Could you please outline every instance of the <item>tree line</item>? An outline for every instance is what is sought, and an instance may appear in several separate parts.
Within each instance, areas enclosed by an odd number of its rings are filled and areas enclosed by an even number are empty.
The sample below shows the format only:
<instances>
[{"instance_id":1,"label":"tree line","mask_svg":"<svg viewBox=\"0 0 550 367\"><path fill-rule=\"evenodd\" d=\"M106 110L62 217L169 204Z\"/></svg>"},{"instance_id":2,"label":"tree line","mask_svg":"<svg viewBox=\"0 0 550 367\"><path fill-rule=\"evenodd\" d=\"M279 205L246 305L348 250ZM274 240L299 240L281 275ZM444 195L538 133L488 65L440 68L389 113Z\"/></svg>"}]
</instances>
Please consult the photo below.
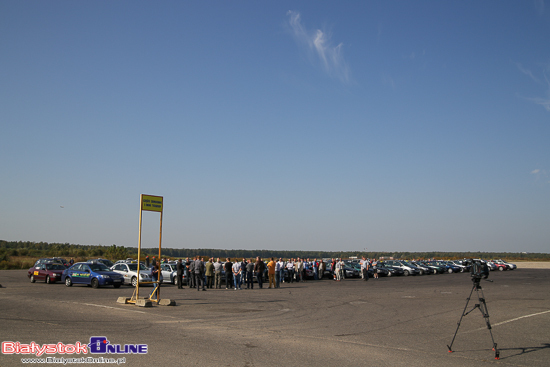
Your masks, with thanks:
<instances>
[{"instance_id":1,"label":"tree line","mask_svg":"<svg viewBox=\"0 0 550 367\"><path fill-rule=\"evenodd\" d=\"M162 248L161 257L173 259L200 256L207 258L254 258L258 256L265 258L318 258L360 258L364 256L369 258L420 259L460 259L469 258L517 260L532 261L550 261L550 253L472 252L378 252L343 251L310 251L288 250L271 250L261 249L255 250L233 249L184 249ZM137 248L113 245L109 246L99 245L88 245L23 241L10 241L0 240L0 269L29 268L37 258L46 257L59 257L74 258L76 262L94 258L106 258L112 260L131 258L137 258ZM158 256L158 248L142 248L141 256Z\"/></svg>"}]
</instances>

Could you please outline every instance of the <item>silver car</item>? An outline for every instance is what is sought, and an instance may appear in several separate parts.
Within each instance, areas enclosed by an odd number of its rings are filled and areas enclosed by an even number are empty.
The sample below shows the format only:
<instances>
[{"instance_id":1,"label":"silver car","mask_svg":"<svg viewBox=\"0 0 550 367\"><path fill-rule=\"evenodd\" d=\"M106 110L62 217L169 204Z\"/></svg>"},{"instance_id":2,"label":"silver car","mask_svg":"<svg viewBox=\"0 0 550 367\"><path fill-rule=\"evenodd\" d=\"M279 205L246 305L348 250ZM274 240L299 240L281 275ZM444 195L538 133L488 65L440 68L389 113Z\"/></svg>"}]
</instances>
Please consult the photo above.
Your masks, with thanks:
<instances>
[{"instance_id":1,"label":"silver car","mask_svg":"<svg viewBox=\"0 0 550 367\"><path fill-rule=\"evenodd\" d=\"M124 276L124 284L128 284L136 287L138 279L137 268L138 263L118 263L111 267L111 270L120 274ZM139 282L151 282L152 280L150 272L147 267L144 269L141 265L140 267Z\"/></svg>"}]
</instances>

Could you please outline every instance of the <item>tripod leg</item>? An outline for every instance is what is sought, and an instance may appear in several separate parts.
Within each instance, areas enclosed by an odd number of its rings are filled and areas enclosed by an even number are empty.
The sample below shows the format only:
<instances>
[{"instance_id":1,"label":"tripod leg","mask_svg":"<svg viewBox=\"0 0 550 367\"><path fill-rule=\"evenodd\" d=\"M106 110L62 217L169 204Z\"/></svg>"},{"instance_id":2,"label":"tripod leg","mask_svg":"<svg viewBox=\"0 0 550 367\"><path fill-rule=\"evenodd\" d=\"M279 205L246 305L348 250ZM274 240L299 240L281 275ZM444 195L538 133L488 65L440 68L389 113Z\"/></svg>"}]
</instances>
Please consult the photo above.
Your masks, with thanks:
<instances>
[{"instance_id":1,"label":"tripod leg","mask_svg":"<svg viewBox=\"0 0 550 367\"><path fill-rule=\"evenodd\" d=\"M489 330L493 346L493 351L495 351L495 359L500 359L499 356L499 352L496 344L493 337L491 323L490 325L489 315L486 303L482 289L479 287L480 288L482 297L479 296L479 291L478 294L478 298L480 302L480 311L482 314L485 320L488 330Z\"/></svg>"},{"instance_id":2,"label":"tripod leg","mask_svg":"<svg viewBox=\"0 0 550 367\"><path fill-rule=\"evenodd\" d=\"M457 327L455 333L451 342L450 345L447 345L449 354L450 353L452 353L452 346L456 337L458 331L462 320L466 313L466 310L467 308L473 292L476 287L475 288L475 284L472 288L472 289L468 298L462 314L458 323L457 322Z\"/></svg>"}]
</instances>

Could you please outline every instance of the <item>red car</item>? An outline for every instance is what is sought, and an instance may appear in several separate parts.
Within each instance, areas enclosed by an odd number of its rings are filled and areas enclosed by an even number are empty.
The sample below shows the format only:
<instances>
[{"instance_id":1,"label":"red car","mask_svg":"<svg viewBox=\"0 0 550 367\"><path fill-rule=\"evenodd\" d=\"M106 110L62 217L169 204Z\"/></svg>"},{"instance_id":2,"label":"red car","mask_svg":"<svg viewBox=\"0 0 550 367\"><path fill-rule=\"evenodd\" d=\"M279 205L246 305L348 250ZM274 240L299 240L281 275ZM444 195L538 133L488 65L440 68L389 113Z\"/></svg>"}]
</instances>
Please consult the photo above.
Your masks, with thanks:
<instances>
[{"instance_id":1,"label":"red car","mask_svg":"<svg viewBox=\"0 0 550 367\"><path fill-rule=\"evenodd\" d=\"M31 268L28 271L28 276L33 284L36 280L43 280L47 283L52 283L61 280L61 276L63 272L66 268L64 265L57 263L44 263Z\"/></svg>"}]
</instances>

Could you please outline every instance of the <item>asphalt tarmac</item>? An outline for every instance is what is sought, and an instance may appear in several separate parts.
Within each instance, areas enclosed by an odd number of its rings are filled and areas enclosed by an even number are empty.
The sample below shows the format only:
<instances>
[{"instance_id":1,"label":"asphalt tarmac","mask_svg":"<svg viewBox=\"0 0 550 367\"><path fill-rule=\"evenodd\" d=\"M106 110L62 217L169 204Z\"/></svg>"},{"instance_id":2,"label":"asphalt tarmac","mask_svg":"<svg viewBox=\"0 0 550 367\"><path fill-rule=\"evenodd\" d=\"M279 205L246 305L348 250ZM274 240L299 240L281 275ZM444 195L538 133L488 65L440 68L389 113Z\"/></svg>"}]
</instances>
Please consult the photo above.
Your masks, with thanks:
<instances>
[{"instance_id":1,"label":"asphalt tarmac","mask_svg":"<svg viewBox=\"0 0 550 367\"><path fill-rule=\"evenodd\" d=\"M118 297L130 297L134 290L130 287L94 289L84 286L67 287L63 284L30 283L24 271L0 271L0 338L3 344L10 342L49 344L88 344L93 336L105 336L111 344L147 345L148 354L95 354L95 358L125 358L125 366L358 366L548 366L550 362L550 269L518 269L513 271L492 272L489 279L495 282L481 282L489 313L494 338L500 350L500 359L495 361L490 335L481 312L473 306L479 302L475 292L468 308L474 310L464 317L450 353L448 349L472 288L470 274L449 274L371 279L367 282L357 279L349 279L339 282L327 280L285 284L279 289L259 289L256 283L254 290L212 289L200 291L168 285L161 287L161 297L176 300L176 306L157 306L146 308L115 303ZM23 359L36 356L1 353L0 366L21 366ZM55 354L57 358L79 358L93 355L67 355ZM152 289L141 287L142 295Z\"/></svg>"}]
</instances>

